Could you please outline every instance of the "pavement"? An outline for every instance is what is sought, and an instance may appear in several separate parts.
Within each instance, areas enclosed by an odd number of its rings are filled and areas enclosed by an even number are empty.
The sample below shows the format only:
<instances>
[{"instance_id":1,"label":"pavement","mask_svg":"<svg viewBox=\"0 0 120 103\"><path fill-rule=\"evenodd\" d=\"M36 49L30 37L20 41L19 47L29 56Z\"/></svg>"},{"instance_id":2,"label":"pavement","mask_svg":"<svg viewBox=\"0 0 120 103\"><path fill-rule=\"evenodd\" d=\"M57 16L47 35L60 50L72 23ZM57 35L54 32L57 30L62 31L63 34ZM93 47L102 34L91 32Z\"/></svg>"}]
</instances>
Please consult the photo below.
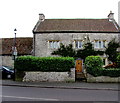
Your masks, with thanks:
<instances>
[{"instance_id":1,"label":"pavement","mask_svg":"<svg viewBox=\"0 0 120 103\"><path fill-rule=\"evenodd\" d=\"M82 89L97 90L109 90L116 91L120 91L120 84L116 83L88 83L79 81L75 82L65 83L67 82L24 82L9 80L0 80L3 82L0 82L0 85L5 86L14 86L25 87L29 87L44 88L52 88L67 89Z\"/></svg>"}]
</instances>

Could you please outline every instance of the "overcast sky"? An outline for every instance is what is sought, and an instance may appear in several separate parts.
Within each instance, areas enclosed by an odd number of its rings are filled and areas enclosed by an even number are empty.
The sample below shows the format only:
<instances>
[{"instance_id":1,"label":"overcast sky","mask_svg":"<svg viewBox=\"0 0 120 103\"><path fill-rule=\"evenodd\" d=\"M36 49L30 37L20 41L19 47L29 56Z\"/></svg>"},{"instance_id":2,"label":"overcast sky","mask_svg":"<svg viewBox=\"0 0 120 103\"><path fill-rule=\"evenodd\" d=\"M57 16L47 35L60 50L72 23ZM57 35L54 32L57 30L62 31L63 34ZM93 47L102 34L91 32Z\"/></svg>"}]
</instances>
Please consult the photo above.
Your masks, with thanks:
<instances>
[{"instance_id":1,"label":"overcast sky","mask_svg":"<svg viewBox=\"0 0 120 103\"><path fill-rule=\"evenodd\" d=\"M1 26L0 33L0 38L5 38L14 37L14 28L18 29L17 30L17 37L31 37L33 36L32 31L39 18L39 13L43 13L44 14L46 19L53 18L107 18L108 15L111 10L114 14L115 12L114 17L115 19L118 23L118 3L120 0L0 0L0 22Z\"/></svg>"}]
</instances>

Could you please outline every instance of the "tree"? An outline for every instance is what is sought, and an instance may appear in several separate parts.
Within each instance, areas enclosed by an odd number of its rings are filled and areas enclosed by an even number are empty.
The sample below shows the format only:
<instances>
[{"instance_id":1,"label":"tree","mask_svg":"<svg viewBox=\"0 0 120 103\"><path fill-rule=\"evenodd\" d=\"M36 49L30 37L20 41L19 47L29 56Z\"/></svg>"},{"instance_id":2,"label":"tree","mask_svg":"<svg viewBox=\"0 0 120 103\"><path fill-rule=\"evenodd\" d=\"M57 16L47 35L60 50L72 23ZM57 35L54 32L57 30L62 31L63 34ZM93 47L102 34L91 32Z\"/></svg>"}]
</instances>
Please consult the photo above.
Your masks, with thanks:
<instances>
[{"instance_id":1,"label":"tree","mask_svg":"<svg viewBox=\"0 0 120 103\"><path fill-rule=\"evenodd\" d=\"M84 49L80 50L82 49L77 50L76 58L77 57L79 57L83 59L84 61L86 57L89 56L96 54L95 53L95 52L93 48L91 43L87 43L84 45Z\"/></svg>"},{"instance_id":2,"label":"tree","mask_svg":"<svg viewBox=\"0 0 120 103\"><path fill-rule=\"evenodd\" d=\"M103 55L105 53L102 51L95 51L93 47L92 43L88 42L89 43L84 44L84 47L81 51L80 48L77 52L76 57L79 57L83 59L84 61L87 56L95 55L93 56L98 55Z\"/></svg>"},{"instance_id":3,"label":"tree","mask_svg":"<svg viewBox=\"0 0 120 103\"><path fill-rule=\"evenodd\" d=\"M120 46L120 44L119 43L114 40L116 39L111 40L108 44L108 46L105 51L105 54L108 55L108 58L111 62L116 63L118 54L117 50Z\"/></svg>"}]
</instances>

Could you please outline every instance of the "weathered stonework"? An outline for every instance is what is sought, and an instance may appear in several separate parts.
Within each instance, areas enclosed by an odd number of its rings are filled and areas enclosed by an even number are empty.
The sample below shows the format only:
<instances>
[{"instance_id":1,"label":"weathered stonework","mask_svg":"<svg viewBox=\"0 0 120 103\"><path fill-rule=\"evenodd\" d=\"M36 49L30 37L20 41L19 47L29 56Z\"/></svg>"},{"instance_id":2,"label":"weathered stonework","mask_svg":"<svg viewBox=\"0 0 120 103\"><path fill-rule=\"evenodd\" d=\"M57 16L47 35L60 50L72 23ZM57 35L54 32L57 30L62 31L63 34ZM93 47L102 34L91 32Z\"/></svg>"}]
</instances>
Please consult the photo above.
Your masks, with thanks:
<instances>
[{"instance_id":1,"label":"weathered stonework","mask_svg":"<svg viewBox=\"0 0 120 103\"><path fill-rule=\"evenodd\" d=\"M106 42L106 47L108 43L114 38L116 38L117 42L119 40L118 38L120 34L116 33L46 33L42 34L43 33L39 34L35 34L34 37L35 35L34 46L34 50L35 50L34 52L35 56L45 57L47 56L51 56L52 51L57 50L55 49L49 48L48 41L53 40L59 40L61 44L62 42L64 45L73 44L73 48L74 46L74 41L77 40L84 40L84 37L87 36L89 37L90 41L90 42L94 42L96 40L105 40Z\"/></svg>"},{"instance_id":2,"label":"weathered stonework","mask_svg":"<svg viewBox=\"0 0 120 103\"><path fill-rule=\"evenodd\" d=\"M71 82L75 82L75 68L73 68L72 67L71 72L25 72L25 75L23 79L24 82L32 81L33 82L69 82L67 81Z\"/></svg>"},{"instance_id":3,"label":"weathered stonework","mask_svg":"<svg viewBox=\"0 0 120 103\"><path fill-rule=\"evenodd\" d=\"M0 56L1 60L0 59L0 64L5 65L3 66L8 66L13 67L14 65L14 60L12 60L12 56Z\"/></svg>"},{"instance_id":4,"label":"weathered stonework","mask_svg":"<svg viewBox=\"0 0 120 103\"><path fill-rule=\"evenodd\" d=\"M105 43L106 47L108 43L114 38L117 40L115 41L119 41L120 34L118 33L38 33L34 35L34 56L43 57L54 56L50 54L52 53L52 52L56 50L57 49L51 48L49 48L49 41L56 40L60 41L60 43L63 43L65 45L72 44L75 49L76 49L75 46L75 40L84 40L86 36L88 36L90 40L90 42L94 43L95 41L96 40L105 41ZM105 61L107 63L105 63L107 66L108 62L107 57ZM98 50L103 50L104 52L105 48L104 48L100 49L95 49ZM103 57L104 59L104 56Z\"/></svg>"},{"instance_id":5,"label":"weathered stonework","mask_svg":"<svg viewBox=\"0 0 120 103\"><path fill-rule=\"evenodd\" d=\"M5 56L0 56L0 64L4 66L7 66L14 67L14 59L13 61L12 56L4 55ZM26 56L28 55L23 55ZM29 54L28 56L30 56Z\"/></svg>"},{"instance_id":6,"label":"weathered stonework","mask_svg":"<svg viewBox=\"0 0 120 103\"><path fill-rule=\"evenodd\" d=\"M95 77L89 74L87 74L87 82L97 82L108 83L106 82L113 83L120 83L120 77L113 77L105 76L101 76Z\"/></svg>"}]
</instances>

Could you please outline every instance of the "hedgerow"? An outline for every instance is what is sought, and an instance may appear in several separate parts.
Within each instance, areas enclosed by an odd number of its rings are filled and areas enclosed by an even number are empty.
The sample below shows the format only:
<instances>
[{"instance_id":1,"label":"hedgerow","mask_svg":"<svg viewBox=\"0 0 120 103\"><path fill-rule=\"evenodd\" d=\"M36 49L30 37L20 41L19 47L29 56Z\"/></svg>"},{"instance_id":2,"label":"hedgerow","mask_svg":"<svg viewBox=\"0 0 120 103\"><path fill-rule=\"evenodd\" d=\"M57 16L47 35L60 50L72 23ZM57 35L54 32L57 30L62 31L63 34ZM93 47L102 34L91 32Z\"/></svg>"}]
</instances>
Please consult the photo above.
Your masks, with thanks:
<instances>
[{"instance_id":1,"label":"hedgerow","mask_svg":"<svg viewBox=\"0 0 120 103\"><path fill-rule=\"evenodd\" d=\"M15 62L15 66L16 70L21 71L36 71L51 72L61 72L70 71L70 68L73 68L75 64L74 63L74 58L70 57L42 57L26 56L20 56L22 57L18 57Z\"/></svg>"}]
</instances>

